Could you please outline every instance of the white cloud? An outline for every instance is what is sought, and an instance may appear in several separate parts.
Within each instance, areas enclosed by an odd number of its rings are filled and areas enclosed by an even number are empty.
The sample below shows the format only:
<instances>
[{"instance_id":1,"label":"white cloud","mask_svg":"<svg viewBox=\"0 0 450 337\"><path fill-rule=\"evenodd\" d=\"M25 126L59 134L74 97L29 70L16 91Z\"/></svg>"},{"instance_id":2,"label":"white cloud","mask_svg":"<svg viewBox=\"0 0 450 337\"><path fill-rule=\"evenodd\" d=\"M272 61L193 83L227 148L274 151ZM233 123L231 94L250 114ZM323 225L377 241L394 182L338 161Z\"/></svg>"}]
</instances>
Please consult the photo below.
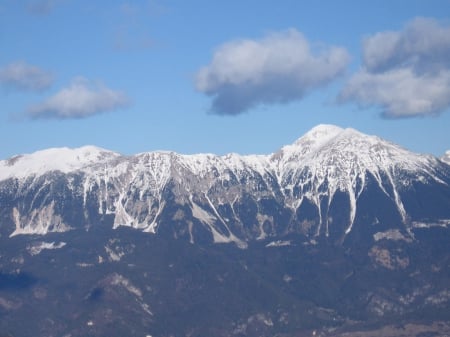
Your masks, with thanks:
<instances>
[{"instance_id":1,"label":"white cloud","mask_svg":"<svg viewBox=\"0 0 450 337\"><path fill-rule=\"evenodd\" d=\"M341 99L346 100L353 100L364 106L378 106L382 108L383 117L394 118L411 117L429 115L436 115L446 108L450 106L450 70L446 71L442 71L437 74L425 74L419 75L409 68L400 68L378 73L372 73L362 70L355 74L350 80L341 93Z\"/></svg>"},{"instance_id":2,"label":"white cloud","mask_svg":"<svg viewBox=\"0 0 450 337\"><path fill-rule=\"evenodd\" d=\"M82 78L78 78L71 83L68 87L63 89L43 102L31 106L26 110L26 114L33 119L43 118L67 119L72 118L83 118L98 114L123 108L129 105L129 99L124 93L107 88L103 85L93 84L87 80Z\"/></svg>"},{"instance_id":3,"label":"white cloud","mask_svg":"<svg viewBox=\"0 0 450 337\"><path fill-rule=\"evenodd\" d=\"M423 18L416 18L406 25L405 30L398 32L382 32L368 38L364 41L363 52L363 56L364 64L369 71L377 72L396 67L404 66L413 67L417 72L438 69L442 67L448 68L450 65L450 27L446 27L440 26L436 20Z\"/></svg>"},{"instance_id":4,"label":"white cloud","mask_svg":"<svg viewBox=\"0 0 450 337\"><path fill-rule=\"evenodd\" d=\"M216 114L229 115L234 115L242 113L257 105L289 102L300 99L308 92L318 87L325 85L343 73L349 61L349 56L345 48L335 47L325 47L317 53L313 53L306 38L298 31L293 29L271 34L261 40L239 40L226 43L217 49L210 64L199 70L196 77L196 89L213 97L213 101L211 111Z\"/></svg>"},{"instance_id":5,"label":"white cloud","mask_svg":"<svg viewBox=\"0 0 450 337\"><path fill-rule=\"evenodd\" d=\"M363 68L352 77L340 94L339 100L343 102L354 101L363 106L375 106L381 108L384 117L397 118L419 116L438 115L450 107L450 27L442 26L434 19L417 18L408 23L402 31L381 32L367 38L363 44Z\"/></svg>"},{"instance_id":6,"label":"white cloud","mask_svg":"<svg viewBox=\"0 0 450 337\"><path fill-rule=\"evenodd\" d=\"M18 90L22 90L41 91L51 86L53 82L53 78L52 74L37 67L23 62L16 62L0 68L0 84L6 88L12 88Z\"/></svg>"}]
</instances>

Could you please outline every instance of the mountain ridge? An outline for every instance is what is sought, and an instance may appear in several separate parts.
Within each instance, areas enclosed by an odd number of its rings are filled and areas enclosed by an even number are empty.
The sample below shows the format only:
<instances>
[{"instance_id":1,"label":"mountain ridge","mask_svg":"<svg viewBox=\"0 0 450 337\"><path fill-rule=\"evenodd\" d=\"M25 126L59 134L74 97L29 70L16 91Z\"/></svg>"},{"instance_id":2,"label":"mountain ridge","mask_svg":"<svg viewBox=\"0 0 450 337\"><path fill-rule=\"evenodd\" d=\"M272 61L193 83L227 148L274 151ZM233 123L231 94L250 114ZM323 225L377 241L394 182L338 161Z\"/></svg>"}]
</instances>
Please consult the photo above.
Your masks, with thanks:
<instances>
[{"instance_id":1,"label":"mountain ridge","mask_svg":"<svg viewBox=\"0 0 450 337\"><path fill-rule=\"evenodd\" d=\"M124 155L114 151L98 147L94 145L87 145L76 148L71 148L65 147L44 149L28 154L20 154L0 161L0 180L19 175L23 176L35 173L39 174L54 170L58 170L64 173L75 171L91 164L95 165L107 160L114 160L120 158L124 159L149 155L152 156L161 155L159 156L171 155L181 157L187 160L191 158L198 161L199 158L210 158L215 157L227 161L233 158L237 158L250 161L254 160L257 161L264 159L271 161L278 157L283 153L288 154L292 152L302 159L310 152L316 152L328 142L340 136L351 134L355 135L359 138L371 139L375 143L391 144L396 147L402 148L395 144L384 140L376 136L371 136L364 134L353 128L343 128L329 124L319 124L289 145L282 146L278 151L268 154L253 154L241 155L233 152L222 155L218 155L211 153L183 154L167 150L148 151L142 152L132 155ZM416 154L422 157L435 157L431 155L420 154ZM24 171L23 168L27 165L31 167ZM19 163L23 164L19 167L15 165ZM316 143L311 148L310 143ZM14 176L13 171L18 171Z\"/></svg>"},{"instance_id":2,"label":"mountain ridge","mask_svg":"<svg viewBox=\"0 0 450 337\"><path fill-rule=\"evenodd\" d=\"M417 209L405 203L416 187L427 191L435 185L446 195L450 192L450 168L433 156L416 154L376 136L369 136L350 128L344 129L331 125L319 125L294 142L269 155L250 155L242 156L233 153L221 156L210 154L185 155L166 151L145 152L132 156L123 156L114 152L91 146L71 150L66 148L45 150L0 162L0 197L10 200L12 195L16 202L8 211L16 229L10 235L27 234L44 234L48 231L63 231L75 228L73 223L93 223L109 216L113 216L112 227L128 226L155 234L162 223L172 227L179 222L172 235L184 237L194 243L197 231L200 237L207 236L214 242L233 242L243 247L247 241L270 236L276 237L290 233L302 233L308 237L331 236L338 242L342 242L354 227L355 222L379 221L383 214L364 215L359 213L368 192L376 195L388 207L390 220L406 231L415 223L434 217L436 221L450 221L450 211L445 210L446 198L438 202L438 218L427 210L430 201L420 199L423 206ZM72 203L72 220L67 219L63 209L68 203Z\"/></svg>"}]
</instances>

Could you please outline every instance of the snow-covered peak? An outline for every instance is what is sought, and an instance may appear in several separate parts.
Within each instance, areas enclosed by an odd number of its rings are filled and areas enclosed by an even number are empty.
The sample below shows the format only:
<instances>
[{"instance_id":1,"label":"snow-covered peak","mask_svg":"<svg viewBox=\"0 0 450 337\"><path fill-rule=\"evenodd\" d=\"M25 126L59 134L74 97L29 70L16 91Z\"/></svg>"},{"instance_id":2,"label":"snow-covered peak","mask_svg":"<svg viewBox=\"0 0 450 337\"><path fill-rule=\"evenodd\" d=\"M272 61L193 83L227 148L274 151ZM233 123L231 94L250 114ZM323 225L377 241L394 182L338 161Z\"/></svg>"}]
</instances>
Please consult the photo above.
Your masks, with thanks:
<instances>
[{"instance_id":1,"label":"snow-covered peak","mask_svg":"<svg viewBox=\"0 0 450 337\"><path fill-rule=\"evenodd\" d=\"M327 143L336 137L344 131L344 129L337 126L331 125L322 124L315 127L309 131L304 135L292 144L290 147L295 148L299 148L311 150L319 148ZM287 150L288 146L285 147Z\"/></svg>"},{"instance_id":2,"label":"snow-covered peak","mask_svg":"<svg viewBox=\"0 0 450 337\"><path fill-rule=\"evenodd\" d=\"M401 166L402 168L414 170L420 167L427 166L432 157L426 156L409 151L400 146L375 136L364 134L352 128L348 128L343 130L338 134L327 142L325 142L311 154L310 158L303 158L315 161L320 165L326 164L339 166L338 163L345 164L346 167L349 162L357 163L361 169L371 170L374 169L387 169L388 167Z\"/></svg>"},{"instance_id":3,"label":"snow-covered peak","mask_svg":"<svg viewBox=\"0 0 450 337\"><path fill-rule=\"evenodd\" d=\"M441 159L443 161L447 163L448 164L450 164L450 150L449 150L447 151L446 151L444 155Z\"/></svg>"},{"instance_id":4,"label":"snow-covered peak","mask_svg":"<svg viewBox=\"0 0 450 337\"><path fill-rule=\"evenodd\" d=\"M344 131L344 129L340 127L334 125L326 124L320 124L313 128L296 141L294 144L301 144L305 142L317 143L318 144L325 142L331 138L335 137L335 136Z\"/></svg>"},{"instance_id":5,"label":"snow-covered peak","mask_svg":"<svg viewBox=\"0 0 450 337\"><path fill-rule=\"evenodd\" d=\"M4 160L0 161L0 180L7 179L13 177L21 178L31 175L40 175L50 171L60 171L64 173L72 172L90 165L97 164L119 157L120 154L97 147L93 146L86 146L73 149L65 147L61 148L52 148L35 152L31 154L20 155Z\"/></svg>"},{"instance_id":6,"label":"snow-covered peak","mask_svg":"<svg viewBox=\"0 0 450 337\"><path fill-rule=\"evenodd\" d=\"M281 150L273 155L273 159L278 159L284 161L289 161L296 160L316 151L327 144L345 130L335 125L322 124L315 127L293 143L293 144L282 147Z\"/></svg>"},{"instance_id":7,"label":"snow-covered peak","mask_svg":"<svg viewBox=\"0 0 450 337\"><path fill-rule=\"evenodd\" d=\"M395 167L400 167L412 171L418 169L422 170L433 165L435 158L414 153L378 137L364 134L352 128L345 129L330 125L318 125L291 145L284 146L279 152L273 155L272 159L278 167L279 175L306 166L325 175L329 172L336 172L333 174L343 174L352 176L356 173L363 174L368 170L373 173Z\"/></svg>"}]
</instances>

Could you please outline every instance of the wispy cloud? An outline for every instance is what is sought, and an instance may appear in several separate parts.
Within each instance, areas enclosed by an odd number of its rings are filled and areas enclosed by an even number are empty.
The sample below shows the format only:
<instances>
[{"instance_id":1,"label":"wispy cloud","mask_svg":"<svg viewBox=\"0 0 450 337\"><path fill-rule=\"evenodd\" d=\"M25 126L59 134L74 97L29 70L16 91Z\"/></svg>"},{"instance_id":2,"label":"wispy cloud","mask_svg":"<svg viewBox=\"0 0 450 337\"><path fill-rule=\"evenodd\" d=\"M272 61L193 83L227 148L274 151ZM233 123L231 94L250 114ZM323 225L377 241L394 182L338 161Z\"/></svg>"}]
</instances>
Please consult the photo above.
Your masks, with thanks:
<instances>
[{"instance_id":1,"label":"wispy cloud","mask_svg":"<svg viewBox=\"0 0 450 337\"><path fill-rule=\"evenodd\" d=\"M46 15L53 11L53 9L63 0L33 0L28 2L27 8L28 12L34 15Z\"/></svg>"},{"instance_id":2,"label":"wispy cloud","mask_svg":"<svg viewBox=\"0 0 450 337\"><path fill-rule=\"evenodd\" d=\"M248 39L232 41L219 47L214 54L211 63L198 71L195 82L197 90L213 97L211 112L220 115L238 115L258 105L284 103L302 99L307 92L327 84L343 73L349 61L349 55L345 49L340 47L323 47L319 52L312 52L308 41L301 33L294 29L285 31L273 33L259 40L252 40Z\"/></svg>"},{"instance_id":3,"label":"wispy cloud","mask_svg":"<svg viewBox=\"0 0 450 337\"><path fill-rule=\"evenodd\" d=\"M367 38L363 44L363 67L357 73L352 76L340 94L339 101L344 102L354 101L362 106L373 106L381 108L383 117L392 118L437 115L450 107L450 27L440 25L435 19L417 18L407 24L402 31L391 31L378 33Z\"/></svg>"},{"instance_id":4,"label":"wispy cloud","mask_svg":"<svg viewBox=\"0 0 450 337\"><path fill-rule=\"evenodd\" d=\"M149 0L138 3L134 2L124 2L120 5L119 10L120 17L114 31L113 40L113 46L116 51L133 51L149 49L155 46L156 42L150 33L148 24L150 20L165 14L168 12L168 9L162 2L154 0Z\"/></svg>"},{"instance_id":5,"label":"wispy cloud","mask_svg":"<svg viewBox=\"0 0 450 337\"><path fill-rule=\"evenodd\" d=\"M33 119L68 119L85 118L94 115L107 112L112 111L126 107L130 104L129 98L122 92L110 89L103 85L99 84L95 84L83 78L77 78L67 87L61 90L41 103L30 106L25 112L27 116Z\"/></svg>"},{"instance_id":6,"label":"wispy cloud","mask_svg":"<svg viewBox=\"0 0 450 337\"><path fill-rule=\"evenodd\" d=\"M35 91L41 91L51 86L53 82L53 77L51 73L33 65L28 64L25 62L15 62L1 68L0 69L0 84L4 87L8 89Z\"/></svg>"}]
</instances>

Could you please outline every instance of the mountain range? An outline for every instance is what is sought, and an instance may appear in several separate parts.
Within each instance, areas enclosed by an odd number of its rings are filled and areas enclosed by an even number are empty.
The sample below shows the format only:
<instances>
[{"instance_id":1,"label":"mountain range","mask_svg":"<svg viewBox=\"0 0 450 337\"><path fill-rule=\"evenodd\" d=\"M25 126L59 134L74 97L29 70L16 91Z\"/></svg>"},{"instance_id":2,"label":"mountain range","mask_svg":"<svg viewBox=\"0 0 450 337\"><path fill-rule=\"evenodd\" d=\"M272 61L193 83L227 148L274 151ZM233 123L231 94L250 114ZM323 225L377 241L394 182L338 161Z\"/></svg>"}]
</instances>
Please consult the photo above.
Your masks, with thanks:
<instances>
[{"instance_id":1,"label":"mountain range","mask_svg":"<svg viewBox=\"0 0 450 337\"><path fill-rule=\"evenodd\" d=\"M447 333L450 309L450 230L450 177L449 152L442 158L414 153L378 137L366 135L356 130L329 125L319 125L294 142L269 155L183 155L172 152L151 152L128 156L91 146L74 149L62 148L45 150L0 161L0 331L12 336L27 335L29 331L42 336L100 336L105 334L123 336L301 336L305 335L352 336L388 328L393 337L408 327L419 333ZM26 327L19 324L23 318L29 321Z\"/></svg>"}]
</instances>

